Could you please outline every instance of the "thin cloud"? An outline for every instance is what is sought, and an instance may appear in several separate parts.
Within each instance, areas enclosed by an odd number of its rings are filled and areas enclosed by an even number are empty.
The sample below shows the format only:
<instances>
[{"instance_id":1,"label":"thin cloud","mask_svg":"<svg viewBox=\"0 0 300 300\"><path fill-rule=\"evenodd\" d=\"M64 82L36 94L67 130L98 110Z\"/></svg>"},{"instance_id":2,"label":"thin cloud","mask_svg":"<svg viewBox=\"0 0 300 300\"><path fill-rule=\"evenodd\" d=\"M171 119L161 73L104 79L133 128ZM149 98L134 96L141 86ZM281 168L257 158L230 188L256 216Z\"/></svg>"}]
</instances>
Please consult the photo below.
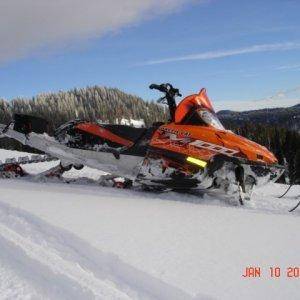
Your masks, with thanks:
<instances>
[{"instance_id":1,"label":"thin cloud","mask_svg":"<svg viewBox=\"0 0 300 300\"><path fill-rule=\"evenodd\" d=\"M0 2L0 63L30 55L38 51L40 52L46 49L60 47L76 43L85 39L100 37L108 32L113 31L154 16L161 14L171 13L185 4L196 1L200 2L203 0L89 0L84 1L79 0L9 0Z\"/></svg>"},{"instance_id":2,"label":"thin cloud","mask_svg":"<svg viewBox=\"0 0 300 300\"><path fill-rule=\"evenodd\" d=\"M293 64L289 65L285 65L277 67L276 70L288 71L289 70L300 70L300 64Z\"/></svg>"},{"instance_id":3,"label":"thin cloud","mask_svg":"<svg viewBox=\"0 0 300 300\"><path fill-rule=\"evenodd\" d=\"M279 91L274 95L268 98L271 99L279 99L294 98L298 99L298 103L300 100L300 84L299 86L293 87L294 88Z\"/></svg>"},{"instance_id":4,"label":"thin cloud","mask_svg":"<svg viewBox=\"0 0 300 300\"><path fill-rule=\"evenodd\" d=\"M264 44L258 45L254 45L249 47L227 50L221 50L206 52L195 54L181 56L162 59L156 60L151 60L143 63L140 65L148 65L163 64L167 63L183 61L202 60L208 60L221 58L234 56L254 53L269 52L281 51L296 50L300 49L300 42L285 42L287 43Z\"/></svg>"},{"instance_id":5,"label":"thin cloud","mask_svg":"<svg viewBox=\"0 0 300 300\"><path fill-rule=\"evenodd\" d=\"M296 86L290 89L277 91L274 95L261 99L257 100L241 101L216 101L214 104L216 111L225 110L227 109L235 111L239 111L254 110L267 108L290 107L296 105L300 103L300 86Z\"/></svg>"}]
</instances>

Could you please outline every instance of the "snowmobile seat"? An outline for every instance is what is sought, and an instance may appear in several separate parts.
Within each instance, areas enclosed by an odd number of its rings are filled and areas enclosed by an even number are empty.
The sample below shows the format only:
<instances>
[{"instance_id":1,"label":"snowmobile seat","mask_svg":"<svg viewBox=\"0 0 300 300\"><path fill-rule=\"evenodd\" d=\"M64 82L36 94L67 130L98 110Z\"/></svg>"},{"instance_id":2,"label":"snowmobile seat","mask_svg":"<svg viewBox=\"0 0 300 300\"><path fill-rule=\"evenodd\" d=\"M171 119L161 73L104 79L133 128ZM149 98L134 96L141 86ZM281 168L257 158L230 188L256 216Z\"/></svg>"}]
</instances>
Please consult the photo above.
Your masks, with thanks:
<instances>
[{"instance_id":1,"label":"snowmobile seat","mask_svg":"<svg viewBox=\"0 0 300 300\"><path fill-rule=\"evenodd\" d=\"M125 125L105 124L101 124L101 126L115 135L116 135L131 142L129 147L124 147L126 148L122 150L122 154L138 156L145 156L148 148L149 143L154 132L158 127L154 126L147 128L138 128ZM110 146L114 148L114 145Z\"/></svg>"},{"instance_id":2,"label":"snowmobile seat","mask_svg":"<svg viewBox=\"0 0 300 300\"><path fill-rule=\"evenodd\" d=\"M152 125L152 126L157 128L158 127L162 126L166 124L165 122L154 122Z\"/></svg>"},{"instance_id":3,"label":"snowmobile seat","mask_svg":"<svg viewBox=\"0 0 300 300\"><path fill-rule=\"evenodd\" d=\"M138 128L125 125L105 124L104 125L100 125L114 134L115 134L130 141L134 142L136 141L142 136L146 133L147 129L145 128Z\"/></svg>"},{"instance_id":4,"label":"snowmobile seat","mask_svg":"<svg viewBox=\"0 0 300 300\"><path fill-rule=\"evenodd\" d=\"M49 131L49 124L45 119L38 117L28 115L20 114L15 114L14 117L14 130L25 134L29 134L30 132L34 132L39 134L48 133Z\"/></svg>"}]
</instances>

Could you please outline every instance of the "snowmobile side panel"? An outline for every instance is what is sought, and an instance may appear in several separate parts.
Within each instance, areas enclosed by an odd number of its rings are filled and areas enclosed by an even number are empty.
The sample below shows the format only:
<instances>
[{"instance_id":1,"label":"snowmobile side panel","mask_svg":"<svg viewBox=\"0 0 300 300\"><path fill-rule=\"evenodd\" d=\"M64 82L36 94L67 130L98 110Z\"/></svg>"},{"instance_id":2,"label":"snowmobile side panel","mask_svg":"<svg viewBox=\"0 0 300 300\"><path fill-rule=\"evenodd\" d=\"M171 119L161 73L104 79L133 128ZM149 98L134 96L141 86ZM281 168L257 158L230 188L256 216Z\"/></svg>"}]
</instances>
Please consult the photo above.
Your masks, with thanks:
<instances>
[{"instance_id":1,"label":"snowmobile side panel","mask_svg":"<svg viewBox=\"0 0 300 300\"><path fill-rule=\"evenodd\" d=\"M117 144L124 146L129 147L133 145L132 141L121 137L121 136L115 134L111 131L97 124L86 122L85 123L81 123L75 126L76 129L92 134L101 138L105 140L108 140Z\"/></svg>"},{"instance_id":2,"label":"snowmobile side panel","mask_svg":"<svg viewBox=\"0 0 300 300\"><path fill-rule=\"evenodd\" d=\"M73 120L59 127L55 132L55 139L59 142L71 148L75 148L85 150L89 150L101 152L108 152L115 153L116 158L120 154L138 156L145 156L147 152L148 146L154 131L157 130L158 126L153 126L149 128L137 128L125 125L100 124L87 122L79 120Z\"/></svg>"},{"instance_id":3,"label":"snowmobile side panel","mask_svg":"<svg viewBox=\"0 0 300 300\"><path fill-rule=\"evenodd\" d=\"M150 145L157 148L166 149L176 152L177 151L187 155L205 160L209 160L217 154L224 154L230 156L234 156L248 159L248 160L265 164L277 164L278 161L274 155L264 147L243 137L237 135L230 131L224 130L219 130L211 127L205 126L181 125L170 123L159 128L154 135L151 141Z\"/></svg>"}]
</instances>

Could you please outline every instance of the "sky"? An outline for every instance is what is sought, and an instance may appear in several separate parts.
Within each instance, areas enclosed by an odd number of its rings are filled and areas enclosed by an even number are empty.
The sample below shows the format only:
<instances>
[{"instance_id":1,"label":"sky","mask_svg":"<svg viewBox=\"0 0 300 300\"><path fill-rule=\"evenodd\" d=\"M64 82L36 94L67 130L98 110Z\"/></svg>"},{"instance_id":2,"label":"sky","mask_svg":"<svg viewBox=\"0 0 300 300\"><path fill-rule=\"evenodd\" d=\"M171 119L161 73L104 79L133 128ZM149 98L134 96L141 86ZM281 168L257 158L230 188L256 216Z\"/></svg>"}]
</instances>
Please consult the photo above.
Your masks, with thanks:
<instances>
[{"instance_id":1,"label":"sky","mask_svg":"<svg viewBox=\"0 0 300 300\"><path fill-rule=\"evenodd\" d=\"M149 84L169 82L180 89L184 95L198 92L203 87L207 88L209 97L220 103L265 99L275 95L281 95L280 101L285 101L285 92L298 90L300 100L300 0L294 0L100 0L0 0L0 98L11 99L18 97L31 97L42 92L52 92L95 85L114 87L150 100L158 97L157 93L148 89Z\"/></svg>"}]
</instances>

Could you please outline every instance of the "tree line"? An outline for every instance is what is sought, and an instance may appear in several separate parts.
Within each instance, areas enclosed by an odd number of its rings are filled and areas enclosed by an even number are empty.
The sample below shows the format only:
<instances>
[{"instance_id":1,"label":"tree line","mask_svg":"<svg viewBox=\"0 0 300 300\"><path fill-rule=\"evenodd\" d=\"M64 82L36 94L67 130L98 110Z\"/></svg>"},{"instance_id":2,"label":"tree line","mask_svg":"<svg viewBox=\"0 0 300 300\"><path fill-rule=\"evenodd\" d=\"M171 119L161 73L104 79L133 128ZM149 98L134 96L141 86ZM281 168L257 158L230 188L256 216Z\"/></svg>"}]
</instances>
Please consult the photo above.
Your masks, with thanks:
<instances>
[{"instance_id":1,"label":"tree line","mask_svg":"<svg viewBox=\"0 0 300 300\"><path fill-rule=\"evenodd\" d=\"M154 102L146 102L136 96L127 94L117 89L95 86L79 89L73 89L67 92L49 93L41 94L31 99L26 99L20 98L14 99L9 102L0 99L0 121L5 123L10 121L15 113L27 114L41 117L49 121L52 128L53 129L69 120L76 119L82 119L92 121L96 121L112 123L116 123L120 122L122 118L139 120L143 119L148 127L152 122L164 120L166 115L165 109Z\"/></svg>"}]
</instances>

